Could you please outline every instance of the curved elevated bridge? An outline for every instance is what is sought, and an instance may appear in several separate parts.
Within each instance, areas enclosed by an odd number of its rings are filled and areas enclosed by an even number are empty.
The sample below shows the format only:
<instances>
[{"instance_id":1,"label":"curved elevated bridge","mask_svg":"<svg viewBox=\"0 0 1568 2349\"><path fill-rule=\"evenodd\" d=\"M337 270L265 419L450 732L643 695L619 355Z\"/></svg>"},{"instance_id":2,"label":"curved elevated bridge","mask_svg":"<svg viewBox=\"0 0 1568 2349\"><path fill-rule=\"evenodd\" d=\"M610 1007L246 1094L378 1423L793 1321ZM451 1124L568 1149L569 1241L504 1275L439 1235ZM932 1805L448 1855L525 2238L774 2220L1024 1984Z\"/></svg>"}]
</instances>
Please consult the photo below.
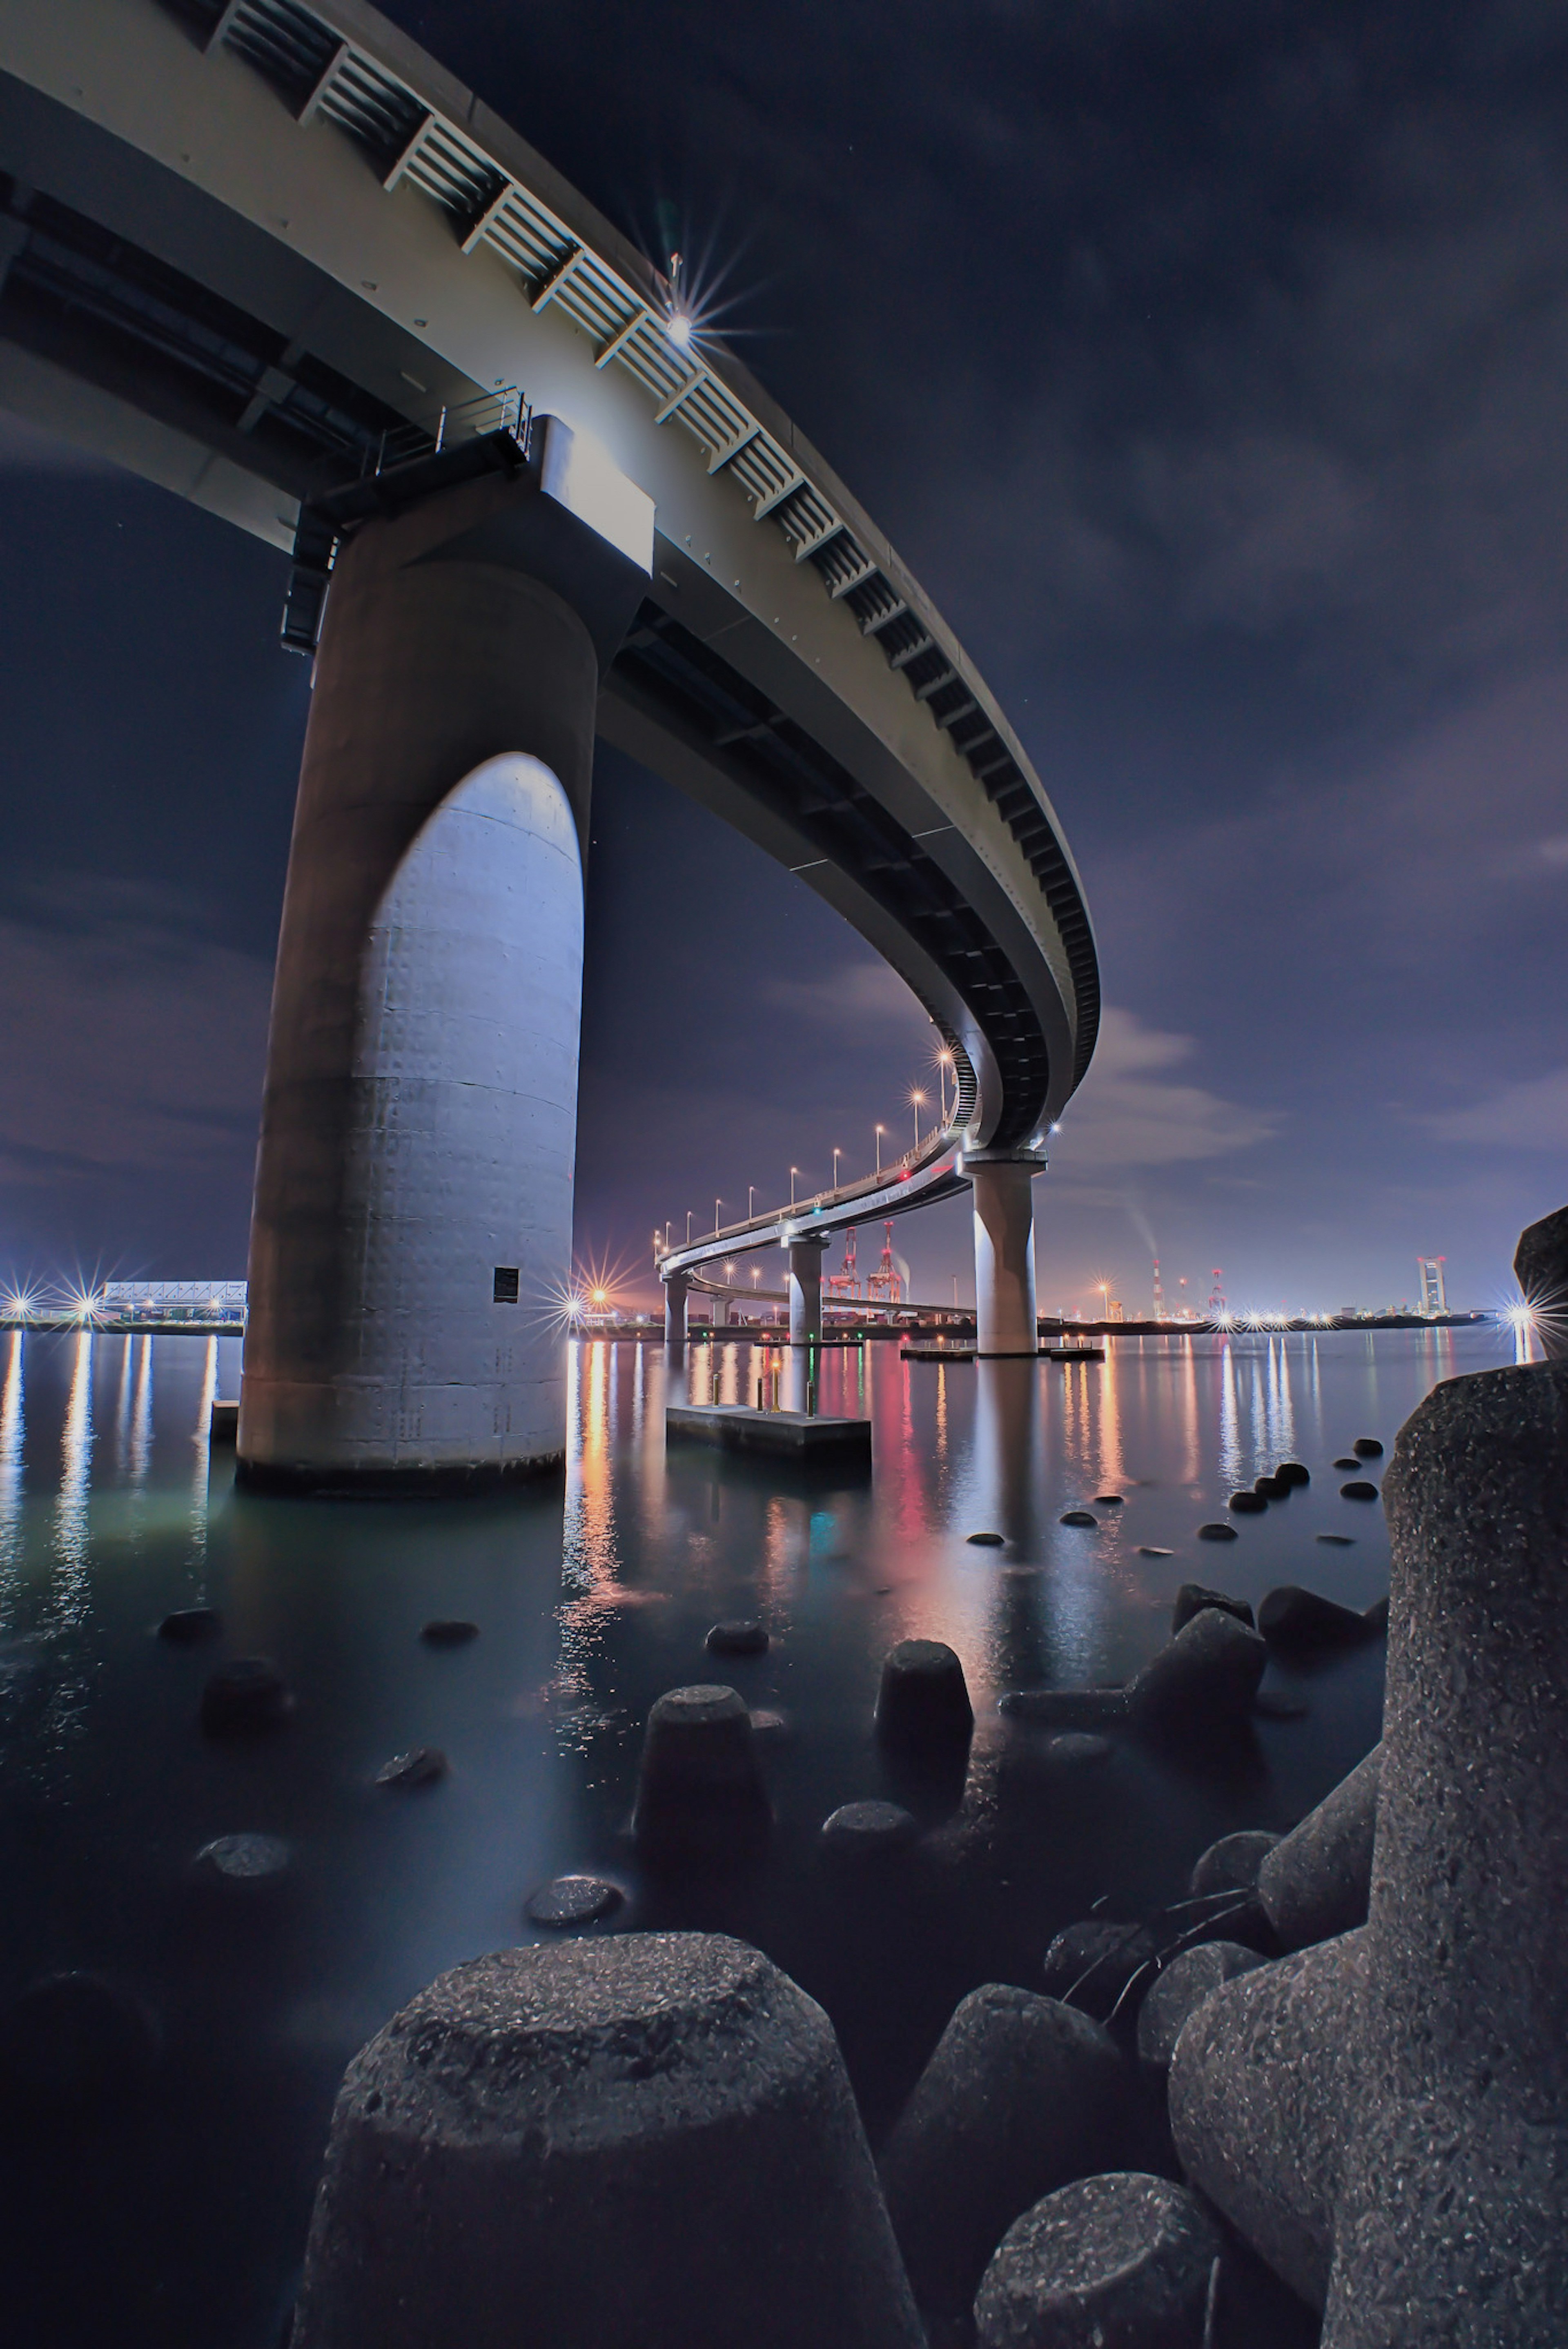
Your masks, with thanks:
<instances>
[{"instance_id":1,"label":"curved elevated bridge","mask_svg":"<svg viewBox=\"0 0 1568 2349\"><path fill-rule=\"evenodd\" d=\"M620 746L742 831L837 910L907 981L944 1037L960 1080L958 1118L894 1183L816 1203L813 1235L974 1185L982 1343L1033 1343L1029 1175L1094 1050L1100 1004L1095 944L1079 880L1049 800L992 694L900 558L817 453L728 349L694 330L667 280L473 94L358 0L56 0L0 16L0 404L182 494L294 555L284 638L317 657L317 687L285 918L255 1211L242 1457L283 1477L516 1467L552 1456L549 1374L518 1336L498 1386L463 1365L491 1353L504 1270L524 1300L563 1278L569 1247L570 1142L514 1123L517 1193L551 1202L509 1238L489 1174L472 1216L452 1206L451 1164L431 1174L452 1216L441 1267L389 1268L427 1207L387 1190L353 1089L382 1082L363 986L390 892L413 888L414 843L463 808L481 750L544 761L585 852L592 734ZM551 666L495 582L527 577L582 617L596 657L585 713L529 714L499 661ZM375 786L316 721L373 673L389 700ZM354 897L343 813L375 789L385 819ZM430 664L439 639L472 722L441 731ZM315 1141L296 1100L300 1062L317 1050ZM343 993L330 1050L298 1007ZM782 1213L725 1247L792 1238ZM476 636L493 622L497 650L475 688ZM585 740L580 773L550 729ZM331 832L337 866L306 871ZM463 1423L450 1420L457 1387L474 1393Z\"/></svg>"}]
</instances>

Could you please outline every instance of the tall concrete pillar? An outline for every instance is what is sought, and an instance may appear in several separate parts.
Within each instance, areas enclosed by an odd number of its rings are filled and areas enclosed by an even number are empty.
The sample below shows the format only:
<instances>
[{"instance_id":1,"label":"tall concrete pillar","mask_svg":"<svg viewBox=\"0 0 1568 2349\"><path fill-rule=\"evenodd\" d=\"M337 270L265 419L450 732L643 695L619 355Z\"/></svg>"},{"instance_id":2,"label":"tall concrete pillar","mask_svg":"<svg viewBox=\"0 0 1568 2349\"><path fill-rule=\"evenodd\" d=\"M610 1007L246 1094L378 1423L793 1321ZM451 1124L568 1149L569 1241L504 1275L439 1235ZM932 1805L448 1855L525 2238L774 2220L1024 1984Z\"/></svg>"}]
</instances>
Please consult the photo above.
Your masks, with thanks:
<instances>
[{"instance_id":1,"label":"tall concrete pillar","mask_svg":"<svg viewBox=\"0 0 1568 2349\"><path fill-rule=\"evenodd\" d=\"M820 1339L822 1330L821 1288L822 1264L828 1240L826 1237L794 1239L789 1243L786 1287L789 1305L790 1340L793 1346L800 1347Z\"/></svg>"},{"instance_id":2,"label":"tall concrete pillar","mask_svg":"<svg viewBox=\"0 0 1568 2349\"><path fill-rule=\"evenodd\" d=\"M535 1471L561 1459L566 1437L561 1314L569 1278L581 982L583 872L599 668L636 608L643 573L543 483L538 469L514 478L491 473L366 520L342 545L332 577L304 755L276 968L253 1221L238 1456L242 1482L274 1491L477 1484ZM572 444L552 422L557 460Z\"/></svg>"},{"instance_id":3,"label":"tall concrete pillar","mask_svg":"<svg viewBox=\"0 0 1568 2349\"><path fill-rule=\"evenodd\" d=\"M665 1297L665 1338L668 1344L683 1345L687 1338L687 1306L691 1285L689 1277L683 1272L678 1271L662 1275Z\"/></svg>"},{"instance_id":4,"label":"tall concrete pillar","mask_svg":"<svg viewBox=\"0 0 1568 2349\"><path fill-rule=\"evenodd\" d=\"M977 1331L976 1349L978 1355L1034 1355L1038 1350L1035 1286L1032 1182L1042 1163L1039 1159L965 1157L964 1168L973 1190Z\"/></svg>"}]
</instances>

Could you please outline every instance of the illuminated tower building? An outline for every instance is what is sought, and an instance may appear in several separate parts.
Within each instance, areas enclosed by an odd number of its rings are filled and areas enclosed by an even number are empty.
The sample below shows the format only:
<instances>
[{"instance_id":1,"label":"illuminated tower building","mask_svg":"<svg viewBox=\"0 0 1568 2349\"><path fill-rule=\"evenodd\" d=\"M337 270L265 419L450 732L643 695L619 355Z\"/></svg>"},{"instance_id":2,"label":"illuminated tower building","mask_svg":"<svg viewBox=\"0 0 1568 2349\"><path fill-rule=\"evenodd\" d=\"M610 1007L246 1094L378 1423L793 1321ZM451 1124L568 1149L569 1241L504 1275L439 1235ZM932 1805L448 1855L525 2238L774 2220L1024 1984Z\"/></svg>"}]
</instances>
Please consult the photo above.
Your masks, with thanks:
<instances>
[{"instance_id":1,"label":"illuminated tower building","mask_svg":"<svg viewBox=\"0 0 1568 2349\"><path fill-rule=\"evenodd\" d=\"M1420 1280L1420 1312L1428 1318L1447 1313L1445 1273L1446 1257L1422 1257L1417 1259Z\"/></svg>"}]
</instances>

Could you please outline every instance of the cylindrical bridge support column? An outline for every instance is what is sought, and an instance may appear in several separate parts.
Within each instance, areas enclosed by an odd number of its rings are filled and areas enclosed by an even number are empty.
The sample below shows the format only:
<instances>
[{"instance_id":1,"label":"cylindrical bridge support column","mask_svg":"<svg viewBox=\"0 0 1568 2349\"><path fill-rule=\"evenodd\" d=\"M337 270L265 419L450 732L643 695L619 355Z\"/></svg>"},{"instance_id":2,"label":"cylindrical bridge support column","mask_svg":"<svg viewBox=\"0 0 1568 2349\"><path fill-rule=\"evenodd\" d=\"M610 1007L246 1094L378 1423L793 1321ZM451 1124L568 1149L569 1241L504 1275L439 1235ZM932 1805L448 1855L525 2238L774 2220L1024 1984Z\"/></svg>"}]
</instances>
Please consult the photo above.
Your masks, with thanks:
<instances>
[{"instance_id":1,"label":"cylindrical bridge support column","mask_svg":"<svg viewBox=\"0 0 1568 2349\"><path fill-rule=\"evenodd\" d=\"M566 1441L563 1311L569 1286L583 940L583 866L600 661L635 608L637 569L526 478L489 476L370 519L344 543L333 574L304 753L276 968L253 1217L239 1444L240 1480L273 1491L467 1485L533 1472L563 1459ZM569 538L587 554L569 576L559 553Z\"/></svg>"},{"instance_id":2,"label":"cylindrical bridge support column","mask_svg":"<svg viewBox=\"0 0 1568 2349\"><path fill-rule=\"evenodd\" d=\"M687 1308L691 1284L689 1277L683 1272L677 1271L662 1275L665 1296L665 1338L668 1345L684 1345L687 1338Z\"/></svg>"},{"instance_id":3,"label":"cylindrical bridge support column","mask_svg":"<svg viewBox=\"0 0 1568 2349\"><path fill-rule=\"evenodd\" d=\"M976 1159L966 1157L964 1169L973 1190L977 1336L976 1350L980 1356L1030 1355L1038 1352L1032 1183L1043 1162L1036 1158Z\"/></svg>"},{"instance_id":4,"label":"cylindrical bridge support column","mask_svg":"<svg viewBox=\"0 0 1568 2349\"><path fill-rule=\"evenodd\" d=\"M822 1264L828 1239L824 1237L791 1240L788 1248L787 1292L789 1304L790 1338L792 1346L800 1347L820 1340L822 1330Z\"/></svg>"}]
</instances>

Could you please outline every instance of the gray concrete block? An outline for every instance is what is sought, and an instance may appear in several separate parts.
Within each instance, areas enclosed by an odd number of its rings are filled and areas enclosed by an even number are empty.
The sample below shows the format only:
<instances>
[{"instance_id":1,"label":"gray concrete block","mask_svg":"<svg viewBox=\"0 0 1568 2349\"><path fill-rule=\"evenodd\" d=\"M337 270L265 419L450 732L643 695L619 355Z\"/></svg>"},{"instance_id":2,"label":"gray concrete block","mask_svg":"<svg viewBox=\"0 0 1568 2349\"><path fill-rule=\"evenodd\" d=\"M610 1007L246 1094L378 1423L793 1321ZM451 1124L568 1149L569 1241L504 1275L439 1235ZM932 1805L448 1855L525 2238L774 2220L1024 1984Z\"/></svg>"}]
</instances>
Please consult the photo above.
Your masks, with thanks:
<instances>
[{"instance_id":1,"label":"gray concrete block","mask_svg":"<svg viewBox=\"0 0 1568 2349\"><path fill-rule=\"evenodd\" d=\"M1178 1954L1152 1981L1139 2009L1137 2043L1139 2062L1160 2074L1168 2069L1175 2045L1189 2017L1225 1982L1265 1962L1255 1951L1230 1940L1214 1940L1200 1943Z\"/></svg>"},{"instance_id":2,"label":"gray concrete block","mask_svg":"<svg viewBox=\"0 0 1568 2349\"><path fill-rule=\"evenodd\" d=\"M736 1691L722 1684L697 1684L666 1692L650 1710L642 1749L633 1826L639 1848L650 1859L727 1858L754 1847L767 1834L771 1813L755 1752L749 1710Z\"/></svg>"},{"instance_id":3,"label":"gray concrete block","mask_svg":"<svg viewBox=\"0 0 1568 2349\"><path fill-rule=\"evenodd\" d=\"M1177 1734L1234 1727L1250 1721L1254 1698L1268 1660L1265 1644L1258 1633L1223 1609L1206 1607L1142 1670L1129 1688L1129 1713L1141 1726Z\"/></svg>"},{"instance_id":4,"label":"gray concrete block","mask_svg":"<svg viewBox=\"0 0 1568 2349\"><path fill-rule=\"evenodd\" d=\"M890 2215L920 2307L945 2315L966 2312L1003 2232L1023 2211L1060 2186L1108 2167L1127 2147L1129 2078L1126 2063L1107 2031L1076 2008L1009 1986L989 1983L959 2004L884 2148L879 2166Z\"/></svg>"},{"instance_id":5,"label":"gray concrete block","mask_svg":"<svg viewBox=\"0 0 1568 2349\"><path fill-rule=\"evenodd\" d=\"M1174 2053L1169 2099L1175 2141L1189 2173L1288 2282L1324 2309L1323 2349L1505 2349L1558 2339L1568 2287L1568 1969L1554 1925L1568 1872L1568 1619L1562 1599L1568 1532L1568 1363L1487 1372L1437 1387L1399 1433L1385 1485L1394 1558L1387 1680L1368 1922L1230 1983L1192 2016Z\"/></svg>"},{"instance_id":6,"label":"gray concrete block","mask_svg":"<svg viewBox=\"0 0 1568 2349\"><path fill-rule=\"evenodd\" d=\"M1194 2195L1167 2180L1136 2171L1086 2178L1044 2199L1009 2230L985 2275L974 2305L979 2349L1202 2349L1211 2276L1221 2249L1217 2229Z\"/></svg>"},{"instance_id":7,"label":"gray concrete block","mask_svg":"<svg viewBox=\"0 0 1568 2349\"><path fill-rule=\"evenodd\" d=\"M296 2321L293 2349L624 2349L658 2341L712 2349L921 2349L921 2334L833 2031L822 2011L759 1952L723 1936L637 1934L502 1951L459 1967L420 1993L351 2063L337 2101Z\"/></svg>"},{"instance_id":8,"label":"gray concrete block","mask_svg":"<svg viewBox=\"0 0 1568 2349\"><path fill-rule=\"evenodd\" d=\"M1367 1918L1383 1749L1379 1745L1262 1859L1256 1882L1261 1903L1282 1950L1294 1951L1353 1930Z\"/></svg>"}]
</instances>

